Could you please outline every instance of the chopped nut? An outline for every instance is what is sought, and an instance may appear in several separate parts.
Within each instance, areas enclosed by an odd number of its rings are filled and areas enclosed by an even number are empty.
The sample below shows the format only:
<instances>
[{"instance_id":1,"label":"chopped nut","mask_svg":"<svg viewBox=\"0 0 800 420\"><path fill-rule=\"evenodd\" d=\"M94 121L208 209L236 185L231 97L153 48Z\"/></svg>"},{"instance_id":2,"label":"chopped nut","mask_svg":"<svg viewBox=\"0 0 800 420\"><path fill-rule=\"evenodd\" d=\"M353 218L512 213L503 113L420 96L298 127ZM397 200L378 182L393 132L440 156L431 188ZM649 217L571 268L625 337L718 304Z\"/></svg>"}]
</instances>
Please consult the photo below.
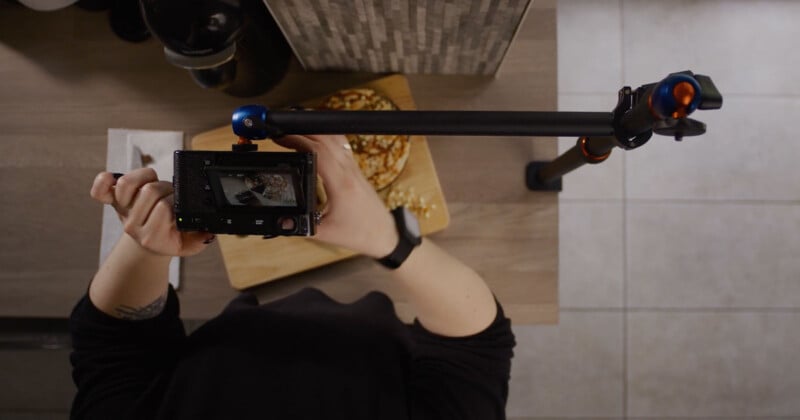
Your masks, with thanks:
<instances>
[{"instance_id":1,"label":"chopped nut","mask_svg":"<svg viewBox=\"0 0 800 420\"><path fill-rule=\"evenodd\" d=\"M391 209L392 209L402 206L408 209L419 218L429 219L431 215L431 211L436 209L436 204L428 204L429 200L422 196L418 195L413 187L406 189L402 189L394 186L388 193L385 199L385 204Z\"/></svg>"}]
</instances>

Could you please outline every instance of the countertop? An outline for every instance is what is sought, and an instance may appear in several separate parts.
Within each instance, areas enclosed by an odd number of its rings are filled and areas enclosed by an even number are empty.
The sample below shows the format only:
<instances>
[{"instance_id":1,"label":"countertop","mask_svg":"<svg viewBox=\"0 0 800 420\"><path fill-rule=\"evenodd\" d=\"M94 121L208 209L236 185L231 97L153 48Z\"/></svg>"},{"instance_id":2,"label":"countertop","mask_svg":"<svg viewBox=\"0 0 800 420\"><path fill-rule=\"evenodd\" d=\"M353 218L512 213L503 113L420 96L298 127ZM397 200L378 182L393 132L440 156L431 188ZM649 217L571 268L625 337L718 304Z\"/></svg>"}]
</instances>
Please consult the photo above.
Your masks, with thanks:
<instances>
[{"instance_id":1,"label":"countertop","mask_svg":"<svg viewBox=\"0 0 800 420\"><path fill-rule=\"evenodd\" d=\"M8 2L0 2L0 185L2 225L0 240L0 317L66 317L97 269L102 207L87 196L94 175L104 169L107 128L126 128L185 131L187 143L193 135L227 123L234 108L247 103L286 105L380 77L374 74L309 73L294 64L285 79L268 94L254 98L235 98L196 86L185 71L165 62L160 44L153 39L140 44L127 43L113 36L104 13L88 12L75 7L41 14ZM558 322L558 197L553 193L527 191L524 182L524 166L530 160L552 159L556 154L555 139L465 137L429 137L429 144L451 214L451 226L432 239L482 273L515 324ZM411 90L419 110L556 110L556 57L554 9L532 7L498 74L494 77L408 75ZM258 287L254 290L263 301L276 298L307 286L319 287L342 301L352 300L374 288L392 295L402 318L414 315L380 269L369 259L357 258ZM237 292L227 282L218 246L212 246L203 254L184 260L180 293L183 317L202 320L216 315Z\"/></svg>"}]
</instances>

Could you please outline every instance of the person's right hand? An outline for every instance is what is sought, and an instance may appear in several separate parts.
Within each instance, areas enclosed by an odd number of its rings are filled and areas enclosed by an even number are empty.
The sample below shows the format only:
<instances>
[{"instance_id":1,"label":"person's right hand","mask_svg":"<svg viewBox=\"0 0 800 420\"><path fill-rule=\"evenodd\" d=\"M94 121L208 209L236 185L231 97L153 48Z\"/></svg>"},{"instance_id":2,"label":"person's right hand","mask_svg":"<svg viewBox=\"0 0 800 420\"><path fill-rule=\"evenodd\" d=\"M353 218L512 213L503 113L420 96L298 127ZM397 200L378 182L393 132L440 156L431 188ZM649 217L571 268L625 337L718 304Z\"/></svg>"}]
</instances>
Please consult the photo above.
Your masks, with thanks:
<instances>
[{"instance_id":1,"label":"person's right hand","mask_svg":"<svg viewBox=\"0 0 800 420\"><path fill-rule=\"evenodd\" d=\"M131 237L143 248L155 254L166 256L188 256L200 253L215 236L206 232L182 232L177 230L173 209L173 187L169 182L159 181L156 172L149 167L132 171L117 179L111 172L101 172L95 178L90 194L96 201L113 206L123 224L125 233Z\"/></svg>"},{"instance_id":2,"label":"person's right hand","mask_svg":"<svg viewBox=\"0 0 800 420\"><path fill-rule=\"evenodd\" d=\"M277 144L296 150L316 153L318 172L323 181L328 200L321 223L317 228L316 239L334 245L344 247L374 258L381 258L391 253L398 241L398 235L393 218L385 205L361 172L349 147L348 139L341 135L311 135L307 136L290 135L274 140Z\"/></svg>"}]
</instances>

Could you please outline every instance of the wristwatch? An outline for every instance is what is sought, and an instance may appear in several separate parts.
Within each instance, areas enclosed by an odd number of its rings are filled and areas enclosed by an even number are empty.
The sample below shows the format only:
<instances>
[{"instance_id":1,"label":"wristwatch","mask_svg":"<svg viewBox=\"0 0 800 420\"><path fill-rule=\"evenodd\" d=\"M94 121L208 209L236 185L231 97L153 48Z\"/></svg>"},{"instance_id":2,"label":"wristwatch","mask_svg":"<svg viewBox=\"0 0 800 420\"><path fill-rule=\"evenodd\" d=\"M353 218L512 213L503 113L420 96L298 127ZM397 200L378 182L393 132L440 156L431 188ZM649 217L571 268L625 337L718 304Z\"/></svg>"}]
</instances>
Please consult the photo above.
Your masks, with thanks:
<instances>
[{"instance_id":1,"label":"wristwatch","mask_svg":"<svg viewBox=\"0 0 800 420\"><path fill-rule=\"evenodd\" d=\"M388 255L377 260L381 264L390 269L396 269L405 261L415 247L420 246L422 239L418 221L414 215L407 209L401 206L396 208L391 211L399 235L399 240L394 250Z\"/></svg>"}]
</instances>

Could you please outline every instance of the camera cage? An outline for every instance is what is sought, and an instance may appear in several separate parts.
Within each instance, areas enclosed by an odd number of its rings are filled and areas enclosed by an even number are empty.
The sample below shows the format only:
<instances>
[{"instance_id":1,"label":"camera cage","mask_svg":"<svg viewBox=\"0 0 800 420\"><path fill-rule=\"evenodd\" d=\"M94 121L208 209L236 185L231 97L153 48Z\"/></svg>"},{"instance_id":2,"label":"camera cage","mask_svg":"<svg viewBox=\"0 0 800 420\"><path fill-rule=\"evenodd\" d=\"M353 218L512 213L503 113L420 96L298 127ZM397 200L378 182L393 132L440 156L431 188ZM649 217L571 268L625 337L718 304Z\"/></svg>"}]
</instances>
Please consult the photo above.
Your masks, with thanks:
<instances>
[{"instance_id":1,"label":"camera cage","mask_svg":"<svg viewBox=\"0 0 800 420\"><path fill-rule=\"evenodd\" d=\"M313 153L295 152L243 152L239 150L227 152L223 151L179 151L175 152L175 174L173 182L175 190L175 201L174 208L179 230L196 230L239 235L260 235L265 237L284 236L313 236L319 216L316 210L316 158ZM266 185L258 192L260 185L248 186L246 180L269 175L280 175L291 190L291 204L281 205L280 201L262 197L258 198L255 194L266 194ZM231 185L236 185L239 178L245 186L238 194L233 191ZM239 199L239 193L246 192L252 195L249 200ZM237 178L236 182L229 179Z\"/></svg>"}]
</instances>

